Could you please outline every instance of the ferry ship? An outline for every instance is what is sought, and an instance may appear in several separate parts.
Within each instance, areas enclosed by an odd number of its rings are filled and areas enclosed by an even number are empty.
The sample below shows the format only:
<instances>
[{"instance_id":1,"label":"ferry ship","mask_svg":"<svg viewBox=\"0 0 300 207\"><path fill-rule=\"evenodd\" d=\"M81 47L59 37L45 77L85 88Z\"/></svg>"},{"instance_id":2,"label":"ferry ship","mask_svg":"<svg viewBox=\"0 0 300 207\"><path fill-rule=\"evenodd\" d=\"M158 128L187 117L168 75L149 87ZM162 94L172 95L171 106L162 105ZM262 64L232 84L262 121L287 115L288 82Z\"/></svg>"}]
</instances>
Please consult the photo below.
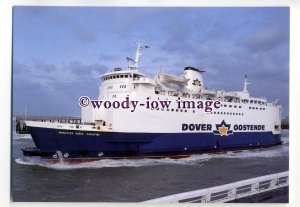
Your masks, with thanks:
<instances>
[{"instance_id":1,"label":"ferry ship","mask_svg":"<svg viewBox=\"0 0 300 207\"><path fill-rule=\"evenodd\" d=\"M129 99L142 103L132 110L123 108L114 109L103 106L93 107L91 101L82 110L81 123L68 123L37 121L25 121L36 147L22 149L25 157L39 157L45 160L56 161L60 159L71 161L89 161L107 158L160 158L164 157L179 158L188 156L192 154L268 147L281 144L281 107L278 101L270 103L264 98L251 97L247 88L248 84L246 75L244 82L244 87L242 91L224 91L210 90L204 87L203 77L204 71L190 66L184 68L182 76L177 76L160 71L152 79L139 71L139 64L142 50L149 47L138 44L136 52L135 59L127 58L129 66L124 69L116 68L102 75L98 101L122 102ZM208 101L219 104L216 108L206 109L193 105L192 103L204 103ZM170 106L146 107L144 103L149 102L170 101ZM189 106L178 107L179 102ZM130 101L128 107L133 107Z\"/></svg>"}]
</instances>

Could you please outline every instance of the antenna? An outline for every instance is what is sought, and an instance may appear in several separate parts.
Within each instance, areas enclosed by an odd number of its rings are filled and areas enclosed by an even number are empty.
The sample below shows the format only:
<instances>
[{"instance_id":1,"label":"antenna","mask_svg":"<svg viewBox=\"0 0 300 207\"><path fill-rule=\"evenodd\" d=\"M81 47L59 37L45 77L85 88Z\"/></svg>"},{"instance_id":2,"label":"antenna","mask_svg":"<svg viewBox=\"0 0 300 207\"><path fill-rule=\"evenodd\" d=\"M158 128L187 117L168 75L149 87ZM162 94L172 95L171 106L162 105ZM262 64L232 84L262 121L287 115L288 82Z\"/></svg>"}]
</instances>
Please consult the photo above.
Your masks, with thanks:
<instances>
[{"instance_id":1,"label":"antenna","mask_svg":"<svg viewBox=\"0 0 300 207\"><path fill-rule=\"evenodd\" d=\"M247 84L248 85L252 83L248 83L247 80L247 74L245 75L244 84L244 88L243 92L248 92L247 88Z\"/></svg>"},{"instance_id":2,"label":"antenna","mask_svg":"<svg viewBox=\"0 0 300 207\"><path fill-rule=\"evenodd\" d=\"M136 53L135 60L136 68L138 68L138 65L140 57L142 54L140 53L141 45L140 47L140 42L138 42Z\"/></svg>"},{"instance_id":3,"label":"antenna","mask_svg":"<svg viewBox=\"0 0 300 207\"><path fill-rule=\"evenodd\" d=\"M24 118L26 122L27 119L27 107L25 105Z\"/></svg>"},{"instance_id":4,"label":"antenna","mask_svg":"<svg viewBox=\"0 0 300 207\"><path fill-rule=\"evenodd\" d=\"M137 70L139 66L139 63L141 55L142 55L144 54L140 52L142 48L150 48L150 46L145 45L143 46L142 47L140 42L138 42L136 51L135 60L131 59L132 58L127 58L128 64L128 68L131 69Z\"/></svg>"}]
</instances>

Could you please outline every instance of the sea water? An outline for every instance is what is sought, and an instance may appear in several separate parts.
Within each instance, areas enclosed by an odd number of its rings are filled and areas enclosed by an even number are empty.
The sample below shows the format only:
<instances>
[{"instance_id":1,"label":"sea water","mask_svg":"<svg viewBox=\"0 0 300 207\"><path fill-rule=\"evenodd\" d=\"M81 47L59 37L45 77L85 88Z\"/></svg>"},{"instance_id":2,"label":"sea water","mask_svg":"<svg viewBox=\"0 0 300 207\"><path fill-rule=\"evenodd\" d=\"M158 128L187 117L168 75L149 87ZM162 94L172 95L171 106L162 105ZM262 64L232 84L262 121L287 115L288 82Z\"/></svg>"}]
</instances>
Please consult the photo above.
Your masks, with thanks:
<instances>
[{"instance_id":1,"label":"sea water","mask_svg":"<svg viewBox=\"0 0 300 207\"><path fill-rule=\"evenodd\" d=\"M129 159L119 160L105 159L98 161L76 164L67 164L62 161L55 164L47 164L38 159L32 160L25 159L22 155L21 148L26 147L35 146L29 135L23 136L14 133L12 143L13 147L12 162L12 195L13 201L88 201L111 202L137 202L173 194L225 184L241 180L288 170L289 150L289 139L288 130L283 130L282 137L283 144L269 148L253 150L245 150L238 152L228 152L224 154L207 154L193 155L187 158L177 159Z\"/></svg>"}]
</instances>

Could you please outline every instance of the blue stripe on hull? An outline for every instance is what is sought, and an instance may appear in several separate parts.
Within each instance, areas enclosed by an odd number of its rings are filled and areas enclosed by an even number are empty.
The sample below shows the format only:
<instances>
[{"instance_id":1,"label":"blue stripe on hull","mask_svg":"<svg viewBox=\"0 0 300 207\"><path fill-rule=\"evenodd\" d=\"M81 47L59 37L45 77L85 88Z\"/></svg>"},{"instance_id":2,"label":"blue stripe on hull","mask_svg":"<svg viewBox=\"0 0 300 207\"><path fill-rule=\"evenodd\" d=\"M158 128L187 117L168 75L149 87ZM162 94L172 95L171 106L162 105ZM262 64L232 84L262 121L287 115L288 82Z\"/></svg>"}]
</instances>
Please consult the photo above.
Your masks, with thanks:
<instances>
[{"instance_id":1,"label":"blue stripe on hull","mask_svg":"<svg viewBox=\"0 0 300 207\"><path fill-rule=\"evenodd\" d=\"M261 147L279 144L281 143L280 134L275 135L271 132L235 132L231 135L227 136L219 136L212 133L131 133L109 132L96 132L76 131L29 127L30 132L37 148L41 151L54 152L58 150L69 153L75 157L78 151L89 156L96 156L101 152L105 156L132 156L155 155L178 154L186 154L196 152L225 149ZM63 134L58 132L74 133L72 134Z\"/></svg>"}]
</instances>

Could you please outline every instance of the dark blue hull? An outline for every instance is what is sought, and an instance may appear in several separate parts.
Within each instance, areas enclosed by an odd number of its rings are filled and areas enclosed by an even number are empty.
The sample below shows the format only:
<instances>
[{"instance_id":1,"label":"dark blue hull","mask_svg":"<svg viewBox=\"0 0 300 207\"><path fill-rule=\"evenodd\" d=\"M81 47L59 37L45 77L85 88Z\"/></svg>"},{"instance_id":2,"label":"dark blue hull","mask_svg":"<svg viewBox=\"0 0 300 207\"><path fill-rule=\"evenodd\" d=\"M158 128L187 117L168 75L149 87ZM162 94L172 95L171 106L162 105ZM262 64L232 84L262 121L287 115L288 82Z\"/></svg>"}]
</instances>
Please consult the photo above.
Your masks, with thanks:
<instances>
[{"instance_id":1,"label":"dark blue hull","mask_svg":"<svg viewBox=\"0 0 300 207\"><path fill-rule=\"evenodd\" d=\"M56 152L60 151L65 158L97 158L108 157L112 158L133 157L153 157L176 156L217 151L266 147L281 144L281 135L270 132L239 132L226 136L218 136L211 133L131 133L109 132L79 131L52 129L47 128L28 127L37 148L29 148L23 149L24 156L39 156L48 159L57 158Z\"/></svg>"}]
</instances>

